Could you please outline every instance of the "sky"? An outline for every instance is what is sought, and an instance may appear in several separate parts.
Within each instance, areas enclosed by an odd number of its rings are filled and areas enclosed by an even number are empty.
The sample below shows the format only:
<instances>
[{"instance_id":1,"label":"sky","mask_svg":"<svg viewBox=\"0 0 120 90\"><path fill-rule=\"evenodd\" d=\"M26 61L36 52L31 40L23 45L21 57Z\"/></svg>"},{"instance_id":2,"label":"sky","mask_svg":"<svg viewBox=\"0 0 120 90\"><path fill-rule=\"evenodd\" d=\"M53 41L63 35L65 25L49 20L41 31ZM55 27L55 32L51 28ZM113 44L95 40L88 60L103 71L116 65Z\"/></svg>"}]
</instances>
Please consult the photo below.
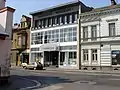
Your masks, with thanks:
<instances>
[{"instance_id":1,"label":"sky","mask_svg":"<svg viewBox=\"0 0 120 90\"><path fill-rule=\"evenodd\" d=\"M14 18L13 22L15 23L19 23L22 15L26 15L31 17L29 14L29 13L34 11L39 10L46 8L50 8L49 7L57 5L68 2L72 1L74 0L6 0L6 6L10 6L16 9L15 13L14 14ZM110 5L110 0L79 0L82 2L87 6L97 8ZM120 4L120 0L116 0L118 4L119 2Z\"/></svg>"}]
</instances>

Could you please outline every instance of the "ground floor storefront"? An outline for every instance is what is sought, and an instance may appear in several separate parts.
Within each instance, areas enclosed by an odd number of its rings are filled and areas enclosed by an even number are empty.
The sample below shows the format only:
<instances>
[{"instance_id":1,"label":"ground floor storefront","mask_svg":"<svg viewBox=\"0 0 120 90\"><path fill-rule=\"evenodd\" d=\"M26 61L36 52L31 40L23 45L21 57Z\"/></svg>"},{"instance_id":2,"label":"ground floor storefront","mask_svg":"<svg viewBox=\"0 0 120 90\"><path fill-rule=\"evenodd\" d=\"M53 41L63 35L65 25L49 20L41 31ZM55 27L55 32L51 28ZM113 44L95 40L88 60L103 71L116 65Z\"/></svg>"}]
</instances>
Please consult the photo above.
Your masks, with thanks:
<instances>
[{"instance_id":1,"label":"ground floor storefront","mask_svg":"<svg viewBox=\"0 0 120 90\"><path fill-rule=\"evenodd\" d=\"M45 51L45 47L43 51L31 51L30 60L30 62L33 62L38 60L39 61L46 67L54 67L58 68L56 67L63 68L77 68L76 59L77 61L77 49L76 51L77 46L75 45L71 45L67 46L59 46L59 48L57 47L53 49L51 48L48 49L48 47ZM53 46L52 44L51 46Z\"/></svg>"},{"instance_id":2,"label":"ground floor storefront","mask_svg":"<svg viewBox=\"0 0 120 90\"><path fill-rule=\"evenodd\" d=\"M118 43L103 43L101 44L93 44L89 45L91 44L82 45L81 48L81 63L82 69L94 69L92 70L97 69L119 69L120 67L120 44Z\"/></svg>"},{"instance_id":3,"label":"ground floor storefront","mask_svg":"<svg viewBox=\"0 0 120 90\"><path fill-rule=\"evenodd\" d=\"M11 53L11 64L14 66L19 66L23 63L29 63L29 49L27 49L23 51L22 52L18 50L12 50Z\"/></svg>"}]
</instances>

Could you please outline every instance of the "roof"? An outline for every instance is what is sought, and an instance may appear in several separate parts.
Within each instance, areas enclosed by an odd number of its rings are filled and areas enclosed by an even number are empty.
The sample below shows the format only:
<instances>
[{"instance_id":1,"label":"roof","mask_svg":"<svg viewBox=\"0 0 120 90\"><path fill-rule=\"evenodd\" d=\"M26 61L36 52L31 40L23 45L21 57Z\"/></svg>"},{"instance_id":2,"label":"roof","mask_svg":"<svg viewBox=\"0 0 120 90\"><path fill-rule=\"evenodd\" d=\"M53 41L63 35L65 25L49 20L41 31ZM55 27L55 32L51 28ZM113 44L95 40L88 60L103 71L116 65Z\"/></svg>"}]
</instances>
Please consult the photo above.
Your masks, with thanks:
<instances>
[{"instance_id":1,"label":"roof","mask_svg":"<svg viewBox=\"0 0 120 90\"><path fill-rule=\"evenodd\" d=\"M82 12L81 16L91 14L89 13L94 13L106 11L108 10L120 8L120 4L116 4L118 5L112 5L99 8L93 9L92 11L83 13Z\"/></svg>"},{"instance_id":2,"label":"roof","mask_svg":"<svg viewBox=\"0 0 120 90\"><path fill-rule=\"evenodd\" d=\"M8 34L4 32L5 33L1 32L0 31L0 36L10 36Z\"/></svg>"},{"instance_id":3,"label":"roof","mask_svg":"<svg viewBox=\"0 0 120 90\"><path fill-rule=\"evenodd\" d=\"M31 21L31 18L25 15L22 15L22 17L25 17L27 21Z\"/></svg>"},{"instance_id":4,"label":"roof","mask_svg":"<svg viewBox=\"0 0 120 90\"><path fill-rule=\"evenodd\" d=\"M54 6L44 9L36 11L30 13L30 15L32 15L45 11L51 10L57 8L58 8L69 5L74 4L75 4L79 3L84 4L78 0L73 0L73 1L66 3Z\"/></svg>"}]
</instances>

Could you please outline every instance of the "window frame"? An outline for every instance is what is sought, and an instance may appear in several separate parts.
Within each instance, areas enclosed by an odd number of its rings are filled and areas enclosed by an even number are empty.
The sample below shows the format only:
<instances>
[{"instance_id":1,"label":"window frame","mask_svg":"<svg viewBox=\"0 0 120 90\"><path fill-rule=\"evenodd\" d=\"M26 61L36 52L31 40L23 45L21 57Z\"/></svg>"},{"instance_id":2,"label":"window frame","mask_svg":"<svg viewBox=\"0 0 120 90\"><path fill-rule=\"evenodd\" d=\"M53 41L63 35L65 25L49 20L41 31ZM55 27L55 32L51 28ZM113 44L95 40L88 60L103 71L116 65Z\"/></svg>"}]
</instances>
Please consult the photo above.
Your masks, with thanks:
<instances>
[{"instance_id":1,"label":"window frame","mask_svg":"<svg viewBox=\"0 0 120 90\"><path fill-rule=\"evenodd\" d=\"M83 61L89 61L89 50L87 49L83 49Z\"/></svg>"},{"instance_id":2,"label":"window frame","mask_svg":"<svg viewBox=\"0 0 120 90\"><path fill-rule=\"evenodd\" d=\"M91 49L91 57L92 61L98 61L98 50L96 49Z\"/></svg>"},{"instance_id":3,"label":"window frame","mask_svg":"<svg viewBox=\"0 0 120 90\"><path fill-rule=\"evenodd\" d=\"M88 26L84 26L82 27L83 29L83 41L88 41L88 30ZM85 29L86 27L87 29ZM87 36L87 37L86 38L86 36Z\"/></svg>"},{"instance_id":4,"label":"window frame","mask_svg":"<svg viewBox=\"0 0 120 90\"><path fill-rule=\"evenodd\" d=\"M97 25L91 25L91 40L96 40L97 38Z\"/></svg>"},{"instance_id":5,"label":"window frame","mask_svg":"<svg viewBox=\"0 0 120 90\"><path fill-rule=\"evenodd\" d=\"M112 23L108 23L109 35L110 36L115 36L116 34L116 23L114 22L110 22ZM114 25L114 27L110 27L110 25Z\"/></svg>"}]
</instances>

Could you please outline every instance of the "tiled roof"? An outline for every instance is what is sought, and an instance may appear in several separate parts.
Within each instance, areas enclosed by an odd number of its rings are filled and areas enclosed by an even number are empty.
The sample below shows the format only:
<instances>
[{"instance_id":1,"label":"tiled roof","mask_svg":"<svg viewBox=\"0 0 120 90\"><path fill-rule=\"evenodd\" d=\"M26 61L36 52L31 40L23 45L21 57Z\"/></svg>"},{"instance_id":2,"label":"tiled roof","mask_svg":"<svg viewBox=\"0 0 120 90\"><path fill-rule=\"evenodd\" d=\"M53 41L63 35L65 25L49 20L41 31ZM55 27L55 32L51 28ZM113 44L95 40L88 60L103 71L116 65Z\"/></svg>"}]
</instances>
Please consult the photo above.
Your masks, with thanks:
<instances>
[{"instance_id":1,"label":"tiled roof","mask_svg":"<svg viewBox=\"0 0 120 90\"><path fill-rule=\"evenodd\" d=\"M113 5L104 7L93 9L92 11L83 13L80 15L86 15L92 13L96 13L94 12L98 13L96 12L101 12L114 9L120 8L120 4L116 4L118 5Z\"/></svg>"}]
</instances>

